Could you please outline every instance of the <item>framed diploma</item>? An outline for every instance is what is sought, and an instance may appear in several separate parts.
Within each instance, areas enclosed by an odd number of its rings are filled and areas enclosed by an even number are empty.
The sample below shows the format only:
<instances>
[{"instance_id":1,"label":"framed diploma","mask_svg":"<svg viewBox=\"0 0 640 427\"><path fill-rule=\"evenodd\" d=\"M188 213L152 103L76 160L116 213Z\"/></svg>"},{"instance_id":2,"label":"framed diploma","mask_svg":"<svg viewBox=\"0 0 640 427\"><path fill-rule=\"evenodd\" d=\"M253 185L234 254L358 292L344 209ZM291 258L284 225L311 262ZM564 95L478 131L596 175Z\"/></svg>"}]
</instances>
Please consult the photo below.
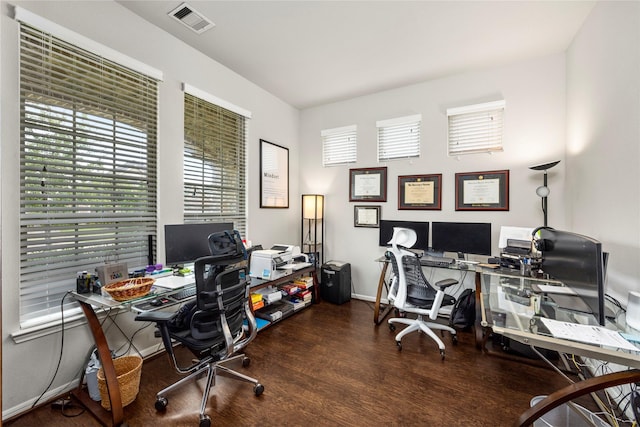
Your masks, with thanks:
<instances>
[{"instance_id":1,"label":"framed diploma","mask_svg":"<svg viewBox=\"0 0 640 427\"><path fill-rule=\"evenodd\" d=\"M398 210L441 210L442 178L442 174L433 174L429 175L407 175L398 177Z\"/></svg>"},{"instance_id":2,"label":"framed diploma","mask_svg":"<svg viewBox=\"0 0 640 427\"><path fill-rule=\"evenodd\" d=\"M354 227L368 227L379 228L380 224L381 210L381 206L359 206L355 205L354 208Z\"/></svg>"},{"instance_id":3,"label":"framed diploma","mask_svg":"<svg viewBox=\"0 0 640 427\"><path fill-rule=\"evenodd\" d=\"M289 208L289 149L260 139L260 208Z\"/></svg>"},{"instance_id":4,"label":"framed diploma","mask_svg":"<svg viewBox=\"0 0 640 427\"><path fill-rule=\"evenodd\" d=\"M509 211L509 170L498 171L463 173L455 173L456 186L455 193L456 205L455 210L476 210Z\"/></svg>"},{"instance_id":5,"label":"framed diploma","mask_svg":"<svg viewBox=\"0 0 640 427\"><path fill-rule=\"evenodd\" d=\"M379 168L370 168L350 169L349 196L349 201L386 202L387 192L387 167L381 167Z\"/></svg>"}]
</instances>

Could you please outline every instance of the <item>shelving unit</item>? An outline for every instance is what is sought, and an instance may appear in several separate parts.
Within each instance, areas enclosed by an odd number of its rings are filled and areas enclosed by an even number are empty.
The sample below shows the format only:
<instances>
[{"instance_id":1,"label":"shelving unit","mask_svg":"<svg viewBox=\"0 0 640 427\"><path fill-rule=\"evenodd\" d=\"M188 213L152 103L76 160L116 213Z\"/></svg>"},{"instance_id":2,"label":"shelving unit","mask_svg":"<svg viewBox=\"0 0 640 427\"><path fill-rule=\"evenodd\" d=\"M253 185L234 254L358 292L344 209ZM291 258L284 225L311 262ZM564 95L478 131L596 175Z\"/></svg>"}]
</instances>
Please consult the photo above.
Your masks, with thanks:
<instances>
[{"instance_id":1,"label":"shelving unit","mask_svg":"<svg viewBox=\"0 0 640 427\"><path fill-rule=\"evenodd\" d=\"M300 311L307 308L315 302L319 301L319 293L317 276L315 266L311 266L298 270L273 280L266 280L255 278L251 278L251 293L270 286L276 289L282 286L293 282L297 279L307 276L311 277L312 282L311 291L312 298L301 307L295 310L292 304L286 303L281 300L266 306L255 311L256 318L261 318L258 313L266 311L275 307L280 308L281 316L274 319L262 319L269 321L269 325L262 326L265 327L283 320Z\"/></svg>"}]
</instances>

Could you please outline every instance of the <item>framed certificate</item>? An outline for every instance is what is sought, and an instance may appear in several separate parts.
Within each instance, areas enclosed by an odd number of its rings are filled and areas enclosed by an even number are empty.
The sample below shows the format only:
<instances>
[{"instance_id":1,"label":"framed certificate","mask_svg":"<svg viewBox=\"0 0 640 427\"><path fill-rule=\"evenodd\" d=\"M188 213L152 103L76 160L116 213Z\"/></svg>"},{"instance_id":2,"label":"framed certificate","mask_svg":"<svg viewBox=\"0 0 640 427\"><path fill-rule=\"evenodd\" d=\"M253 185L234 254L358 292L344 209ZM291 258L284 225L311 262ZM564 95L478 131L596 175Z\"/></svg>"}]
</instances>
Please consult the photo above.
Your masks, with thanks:
<instances>
[{"instance_id":1,"label":"framed certificate","mask_svg":"<svg viewBox=\"0 0 640 427\"><path fill-rule=\"evenodd\" d=\"M260 208L289 208L289 150L286 148L261 139L260 142Z\"/></svg>"},{"instance_id":2,"label":"framed certificate","mask_svg":"<svg viewBox=\"0 0 640 427\"><path fill-rule=\"evenodd\" d=\"M500 171L457 173L455 174L456 186L455 193L456 203L455 210L476 210L509 211L509 170L502 170Z\"/></svg>"},{"instance_id":3,"label":"framed certificate","mask_svg":"<svg viewBox=\"0 0 640 427\"><path fill-rule=\"evenodd\" d=\"M387 167L380 167L378 168L370 168L350 169L349 196L349 201L386 202L387 192Z\"/></svg>"},{"instance_id":4,"label":"framed certificate","mask_svg":"<svg viewBox=\"0 0 640 427\"><path fill-rule=\"evenodd\" d=\"M354 208L354 227L366 227L379 228L380 224L380 220L381 206L360 206L356 205Z\"/></svg>"},{"instance_id":5,"label":"framed certificate","mask_svg":"<svg viewBox=\"0 0 640 427\"><path fill-rule=\"evenodd\" d=\"M398 210L441 210L442 178L442 174L433 174L429 175L407 175L398 177Z\"/></svg>"}]
</instances>

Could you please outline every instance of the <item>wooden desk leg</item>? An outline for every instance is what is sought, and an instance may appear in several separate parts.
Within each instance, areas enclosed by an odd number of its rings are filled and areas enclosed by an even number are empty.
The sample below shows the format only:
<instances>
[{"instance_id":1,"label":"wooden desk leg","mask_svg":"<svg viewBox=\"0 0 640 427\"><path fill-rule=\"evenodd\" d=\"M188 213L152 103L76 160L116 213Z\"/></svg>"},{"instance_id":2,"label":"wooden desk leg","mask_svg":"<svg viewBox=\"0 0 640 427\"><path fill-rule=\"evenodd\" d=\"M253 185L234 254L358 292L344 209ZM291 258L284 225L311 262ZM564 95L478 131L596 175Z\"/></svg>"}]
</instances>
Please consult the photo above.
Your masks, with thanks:
<instances>
[{"instance_id":1,"label":"wooden desk leg","mask_svg":"<svg viewBox=\"0 0 640 427\"><path fill-rule=\"evenodd\" d=\"M320 303L320 297L319 282L317 276L317 271L314 269L311 273L311 274L313 281L313 287L314 299L316 303Z\"/></svg>"},{"instance_id":2,"label":"wooden desk leg","mask_svg":"<svg viewBox=\"0 0 640 427\"><path fill-rule=\"evenodd\" d=\"M475 277L475 309L474 338L476 349L481 350L486 349L485 345L486 343L486 335L488 335L488 331L487 333L482 326L482 306L481 299L482 295L481 280L481 273L476 270Z\"/></svg>"},{"instance_id":3,"label":"wooden desk leg","mask_svg":"<svg viewBox=\"0 0 640 427\"><path fill-rule=\"evenodd\" d=\"M380 275L377 292L376 299L374 307L374 323L377 325L381 323L393 308L392 304L388 304L384 309L382 313L380 313L381 300L382 290L385 284L386 273L388 268L389 262L384 262L382 270Z\"/></svg>"},{"instance_id":4,"label":"wooden desk leg","mask_svg":"<svg viewBox=\"0 0 640 427\"><path fill-rule=\"evenodd\" d=\"M86 317L96 344L98 354L103 370L111 404L111 417L113 426L121 426L124 422L122 400L115 369L107 341L98 318L91 305L80 301L78 301ZM82 385L80 384L78 389L74 394L98 420L103 421L106 410L100 404L89 399L85 399L86 393L80 393Z\"/></svg>"}]
</instances>

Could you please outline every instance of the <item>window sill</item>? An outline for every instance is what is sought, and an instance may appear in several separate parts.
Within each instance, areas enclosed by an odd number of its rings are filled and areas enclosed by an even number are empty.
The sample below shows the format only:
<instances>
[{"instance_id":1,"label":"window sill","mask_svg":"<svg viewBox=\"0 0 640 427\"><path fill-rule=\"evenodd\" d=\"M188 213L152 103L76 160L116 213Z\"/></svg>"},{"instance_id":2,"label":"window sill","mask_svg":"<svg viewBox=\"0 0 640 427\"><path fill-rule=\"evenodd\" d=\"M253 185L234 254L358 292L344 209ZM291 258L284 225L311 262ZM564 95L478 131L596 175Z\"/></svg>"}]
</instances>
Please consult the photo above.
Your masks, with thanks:
<instances>
[{"instance_id":1,"label":"window sill","mask_svg":"<svg viewBox=\"0 0 640 427\"><path fill-rule=\"evenodd\" d=\"M18 344L33 340L52 334L60 332L62 329L62 320L58 320L52 322L32 327L21 329L20 331L12 333L11 337L16 344ZM74 314L65 319L64 324L65 330L86 324L86 320L83 313L79 312L79 313Z\"/></svg>"}]
</instances>

